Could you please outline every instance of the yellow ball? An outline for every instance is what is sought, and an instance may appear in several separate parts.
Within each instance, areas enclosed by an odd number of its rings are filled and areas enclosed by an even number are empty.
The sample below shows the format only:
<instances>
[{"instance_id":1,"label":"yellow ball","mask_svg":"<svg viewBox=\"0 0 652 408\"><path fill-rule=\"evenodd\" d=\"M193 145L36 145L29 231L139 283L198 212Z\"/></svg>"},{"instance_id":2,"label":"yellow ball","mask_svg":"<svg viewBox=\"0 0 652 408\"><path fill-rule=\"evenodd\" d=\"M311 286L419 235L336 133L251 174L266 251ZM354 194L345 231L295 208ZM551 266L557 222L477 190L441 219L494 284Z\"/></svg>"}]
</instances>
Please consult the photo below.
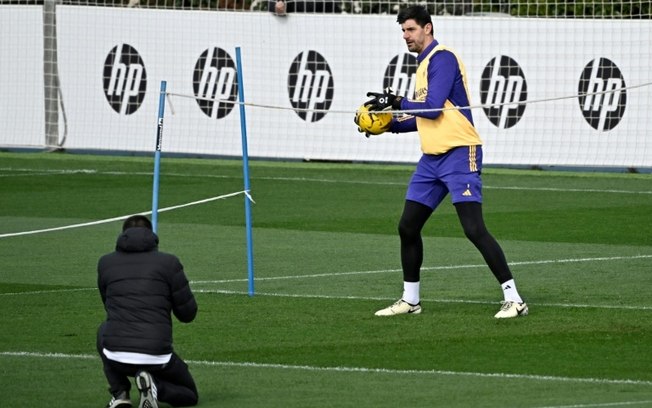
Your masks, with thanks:
<instances>
[{"instance_id":1,"label":"yellow ball","mask_svg":"<svg viewBox=\"0 0 652 408\"><path fill-rule=\"evenodd\" d=\"M393 117L392 113L370 113L369 110L370 105L363 105L358 110L356 114L356 122L361 129L366 132L373 135L379 135L389 130Z\"/></svg>"}]
</instances>

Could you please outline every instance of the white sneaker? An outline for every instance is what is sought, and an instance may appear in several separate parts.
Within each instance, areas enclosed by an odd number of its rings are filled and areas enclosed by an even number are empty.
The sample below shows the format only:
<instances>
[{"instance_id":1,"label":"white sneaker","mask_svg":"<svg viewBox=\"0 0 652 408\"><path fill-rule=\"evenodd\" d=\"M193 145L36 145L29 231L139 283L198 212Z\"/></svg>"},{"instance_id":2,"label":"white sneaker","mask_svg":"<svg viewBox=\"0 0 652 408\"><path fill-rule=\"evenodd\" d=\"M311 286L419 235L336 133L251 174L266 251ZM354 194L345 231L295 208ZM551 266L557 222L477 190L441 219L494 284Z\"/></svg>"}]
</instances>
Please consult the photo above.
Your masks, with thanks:
<instances>
[{"instance_id":1,"label":"white sneaker","mask_svg":"<svg viewBox=\"0 0 652 408\"><path fill-rule=\"evenodd\" d=\"M140 399L139 408L158 408L157 397L157 390L152 377L149 373L145 371L140 371L136 376L136 385L140 392Z\"/></svg>"},{"instance_id":2,"label":"white sneaker","mask_svg":"<svg viewBox=\"0 0 652 408\"><path fill-rule=\"evenodd\" d=\"M499 319L504 318L512 318L520 316L527 316L529 311L526 302L519 303L514 301L503 301L501 308L497 314L494 317Z\"/></svg>"},{"instance_id":3,"label":"white sneaker","mask_svg":"<svg viewBox=\"0 0 652 408\"><path fill-rule=\"evenodd\" d=\"M402 314L417 314L421 313L421 308L420 303L413 305L406 302L402 299L400 299L389 307L379 310L375 312L375 316L390 316Z\"/></svg>"}]
</instances>

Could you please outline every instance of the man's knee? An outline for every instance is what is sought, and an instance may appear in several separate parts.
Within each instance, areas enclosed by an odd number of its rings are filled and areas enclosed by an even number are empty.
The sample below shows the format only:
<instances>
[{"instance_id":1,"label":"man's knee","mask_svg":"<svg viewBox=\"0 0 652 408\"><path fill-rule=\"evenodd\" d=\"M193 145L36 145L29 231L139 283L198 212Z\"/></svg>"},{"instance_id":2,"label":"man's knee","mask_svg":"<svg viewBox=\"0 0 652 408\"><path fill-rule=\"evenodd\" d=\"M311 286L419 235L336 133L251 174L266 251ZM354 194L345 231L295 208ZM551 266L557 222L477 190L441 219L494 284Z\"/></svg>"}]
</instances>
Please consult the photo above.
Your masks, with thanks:
<instances>
[{"instance_id":1,"label":"man's knee","mask_svg":"<svg viewBox=\"0 0 652 408\"><path fill-rule=\"evenodd\" d=\"M468 239L475 243L482 239L488 233L482 215L481 204L474 202L465 202L456 204L457 213L465 235Z\"/></svg>"},{"instance_id":2,"label":"man's knee","mask_svg":"<svg viewBox=\"0 0 652 408\"><path fill-rule=\"evenodd\" d=\"M398 231L399 235L402 240L413 240L419 237L421 227L415 223L410 221L405 217L401 217L398 224Z\"/></svg>"},{"instance_id":3,"label":"man's knee","mask_svg":"<svg viewBox=\"0 0 652 408\"><path fill-rule=\"evenodd\" d=\"M406 201L405 206L398 225L398 232L402 240L412 240L420 238L421 231L427 220L430 216L433 210L425 205L411 201Z\"/></svg>"},{"instance_id":4,"label":"man's knee","mask_svg":"<svg viewBox=\"0 0 652 408\"><path fill-rule=\"evenodd\" d=\"M470 241L474 242L478 242L488 233L484 224L481 224L468 220L466 222L462 221L463 230L465 235Z\"/></svg>"}]
</instances>

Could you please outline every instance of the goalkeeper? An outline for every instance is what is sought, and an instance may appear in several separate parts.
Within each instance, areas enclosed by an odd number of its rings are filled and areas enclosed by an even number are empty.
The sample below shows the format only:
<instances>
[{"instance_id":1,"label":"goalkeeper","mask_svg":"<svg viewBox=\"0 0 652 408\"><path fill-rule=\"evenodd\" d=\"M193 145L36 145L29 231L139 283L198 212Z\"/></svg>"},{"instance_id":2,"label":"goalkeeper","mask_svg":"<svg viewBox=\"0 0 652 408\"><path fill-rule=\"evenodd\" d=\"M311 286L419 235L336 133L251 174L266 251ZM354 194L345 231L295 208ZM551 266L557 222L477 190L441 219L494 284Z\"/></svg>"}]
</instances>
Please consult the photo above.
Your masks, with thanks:
<instances>
[{"instance_id":1,"label":"goalkeeper","mask_svg":"<svg viewBox=\"0 0 652 408\"><path fill-rule=\"evenodd\" d=\"M386 109L417 112L393 120L388 130L397 133L418 131L423 154L419 161L408 186L404 207L399 223L399 229L404 287L402 298L388 307L377 311L376 316L386 316L420 313L420 270L423 259L423 248L421 230L433 212L449 193L466 236L479 251L502 288L504 298L500 310L495 314L495 318L510 318L527 315L528 307L519 294L501 247L488 231L483 220L481 180L482 154L482 142L474 126L471 110L467 108L457 109L453 107L470 107L466 72L462 62L454 51L440 44L434 39L432 19L427 9L421 6L410 6L400 11L397 16L408 50L417 53L418 66L416 74L415 99L411 100L395 95L388 89L381 93L367 93L373 99L367 102L370 110L380 111ZM367 133L361 126L360 131Z\"/></svg>"}]
</instances>

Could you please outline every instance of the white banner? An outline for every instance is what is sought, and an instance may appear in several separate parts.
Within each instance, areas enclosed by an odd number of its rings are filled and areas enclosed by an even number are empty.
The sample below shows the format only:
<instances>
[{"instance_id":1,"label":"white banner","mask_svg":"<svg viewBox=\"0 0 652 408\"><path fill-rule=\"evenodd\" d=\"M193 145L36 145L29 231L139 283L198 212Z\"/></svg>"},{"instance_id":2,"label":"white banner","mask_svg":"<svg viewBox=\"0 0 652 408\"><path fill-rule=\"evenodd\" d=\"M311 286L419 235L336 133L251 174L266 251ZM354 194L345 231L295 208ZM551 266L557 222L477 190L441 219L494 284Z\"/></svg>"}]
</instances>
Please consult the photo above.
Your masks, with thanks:
<instances>
[{"instance_id":1,"label":"white banner","mask_svg":"<svg viewBox=\"0 0 652 408\"><path fill-rule=\"evenodd\" d=\"M415 162L420 155L417 134L388 134L368 139L358 133L353 122L354 111L366 100L366 93L391 85L405 96L414 88L414 55L408 53L394 16L328 15L290 15L284 18L264 12L210 12L67 6L57 6L59 70L69 130L65 148L140 151L153 151L155 142L160 82L165 79L170 96L166 109L162 150L168 152L231 156L241 156L242 124L239 107L210 100L238 101L236 47L241 50L247 136L251 157L300 159L405 162ZM652 22L644 20L496 19L473 17L434 17L435 38L456 50L466 64L475 122L484 141L486 164L652 167L651 86L623 89L652 82ZM36 34L15 37L32 67L42 66L42 53L33 37L41 30L33 15L0 13L3 19L1 47L5 47L5 21L16 21L12 29L33 30ZM26 94L24 81L6 80L14 75L24 78L23 64L2 65L2 107L13 103L7 98L29 98L39 110L43 105L37 94ZM34 121L23 121L13 113L2 112L0 119L19 122L0 128L0 145L11 144L15 137L33 137L42 127L43 114L33 114Z\"/></svg>"},{"instance_id":2,"label":"white banner","mask_svg":"<svg viewBox=\"0 0 652 408\"><path fill-rule=\"evenodd\" d=\"M0 9L0 146L43 146L45 139L44 83L43 60L43 12L41 7L31 7L3 5Z\"/></svg>"}]
</instances>

